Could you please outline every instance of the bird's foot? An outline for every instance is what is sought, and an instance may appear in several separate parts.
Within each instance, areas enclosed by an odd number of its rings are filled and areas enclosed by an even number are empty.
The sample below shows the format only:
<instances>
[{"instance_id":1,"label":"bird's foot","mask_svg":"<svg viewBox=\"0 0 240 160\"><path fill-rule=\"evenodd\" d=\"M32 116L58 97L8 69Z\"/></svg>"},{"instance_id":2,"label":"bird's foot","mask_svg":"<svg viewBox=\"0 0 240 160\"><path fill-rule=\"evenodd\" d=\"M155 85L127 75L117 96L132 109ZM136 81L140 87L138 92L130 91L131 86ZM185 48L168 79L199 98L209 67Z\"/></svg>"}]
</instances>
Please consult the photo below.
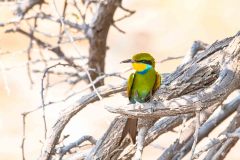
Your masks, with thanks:
<instances>
[{"instance_id":1,"label":"bird's foot","mask_svg":"<svg viewBox=\"0 0 240 160\"><path fill-rule=\"evenodd\" d=\"M151 106L150 110L149 108L150 113L153 113L155 111L155 107L153 106Z\"/></svg>"},{"instance_id":2,"label":"bird's foot","mask_svg":"<svg viewBox=\"0 0 240 160\"><path fill-rule=\"evenodd\" d=\"M155 103L152 103L150 108L149 111L151 113L155 112L156 110L156 103L158 102L154 101L153 102Z\"/></svg>"},{"instance_id":3,"label":"bird's foot","mask_svg":"<svg viewBox=\"0 0 240 160\"><path fill-rule=\"evenodd\" d=\"M142 110L144 107L145 106L141 103L137 102L136 101L134 109L138 110Z\"/></svg>"}]
</instances>

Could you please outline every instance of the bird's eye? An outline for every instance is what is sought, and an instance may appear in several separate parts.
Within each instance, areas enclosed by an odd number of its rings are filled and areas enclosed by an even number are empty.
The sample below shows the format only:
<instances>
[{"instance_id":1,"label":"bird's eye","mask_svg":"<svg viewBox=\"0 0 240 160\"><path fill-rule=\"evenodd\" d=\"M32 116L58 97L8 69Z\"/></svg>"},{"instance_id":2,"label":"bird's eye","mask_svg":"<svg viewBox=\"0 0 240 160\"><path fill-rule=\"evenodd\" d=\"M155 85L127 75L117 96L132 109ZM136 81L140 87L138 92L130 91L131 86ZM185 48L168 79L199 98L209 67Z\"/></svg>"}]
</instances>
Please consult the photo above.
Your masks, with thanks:
<instances>
[{"instance_id":1,"label":"bird's eye","mask_svg":"<svg viewBox=\"0 0 240 160\"><path fill-rule=\"evenodd\" d=\"M149 60L141 60L138 62L142 63L152 65L152 62Z\"/></svg>"}]
</instances>

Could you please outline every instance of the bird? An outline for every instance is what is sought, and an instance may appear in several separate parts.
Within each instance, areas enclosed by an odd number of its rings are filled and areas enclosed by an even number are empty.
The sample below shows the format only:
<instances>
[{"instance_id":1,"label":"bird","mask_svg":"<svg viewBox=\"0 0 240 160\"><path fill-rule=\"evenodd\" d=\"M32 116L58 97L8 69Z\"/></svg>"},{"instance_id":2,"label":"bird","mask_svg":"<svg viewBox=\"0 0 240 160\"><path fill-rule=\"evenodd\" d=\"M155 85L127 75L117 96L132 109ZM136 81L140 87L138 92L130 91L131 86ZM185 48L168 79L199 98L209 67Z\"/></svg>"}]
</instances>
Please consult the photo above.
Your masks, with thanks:
<instances>
[{"instance_id":1,"label":"bird","mask_svg":"<svg viewBox=\"0 0 240 160\"><path fill-rule=\"evenodd\" d=\"M159 73L155 70L155 59L148 53L137 53L130 59L125 60L120 63L131 63L133 68L136 71L130 75L128 79L127 86L127 95L129 99L130 103L134 104L137 103L144 103L149 101L151 97L161 85L161 77ZM119 144L121 144L121 143L125 137L129 134L131 140L134 145L136 143L137 129L138 119L128 118L125 126L124 127Z\"/></svg>"}]
</instances>

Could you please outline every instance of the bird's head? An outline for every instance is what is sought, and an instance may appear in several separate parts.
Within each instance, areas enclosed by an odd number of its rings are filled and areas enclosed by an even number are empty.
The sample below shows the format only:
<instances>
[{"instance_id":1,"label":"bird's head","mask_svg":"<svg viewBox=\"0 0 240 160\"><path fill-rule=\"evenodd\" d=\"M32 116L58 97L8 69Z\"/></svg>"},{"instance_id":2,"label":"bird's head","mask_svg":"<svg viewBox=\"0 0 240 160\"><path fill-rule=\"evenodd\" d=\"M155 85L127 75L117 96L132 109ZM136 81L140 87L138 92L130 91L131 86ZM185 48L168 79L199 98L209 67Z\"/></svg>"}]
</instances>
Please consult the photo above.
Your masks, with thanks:
<instances>
[{"instance_id":1,"label":"bird's head","mask_svg":"<svg viewBox=\"0 0 240 160\"><path fill-rule=\"evenodd\" d=\"M121 62L122 63L132 63L133 68L138 72L141 72L146 71L151 68L155 68L155 59L148 53L137 53L139 54L135 54L132 58L133 59L128 59Z\"/></svg>"}]
</instances>

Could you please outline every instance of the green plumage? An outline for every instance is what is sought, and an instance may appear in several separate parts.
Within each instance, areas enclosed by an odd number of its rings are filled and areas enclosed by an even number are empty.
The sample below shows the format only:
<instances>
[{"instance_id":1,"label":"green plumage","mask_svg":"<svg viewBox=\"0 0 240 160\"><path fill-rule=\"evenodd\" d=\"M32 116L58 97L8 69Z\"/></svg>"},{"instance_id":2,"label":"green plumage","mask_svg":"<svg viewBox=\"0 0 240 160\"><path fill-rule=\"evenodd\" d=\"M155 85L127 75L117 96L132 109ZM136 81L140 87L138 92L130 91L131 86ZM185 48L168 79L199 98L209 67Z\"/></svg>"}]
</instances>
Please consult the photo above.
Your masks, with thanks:
<instances>
[{"instance_id":1,"label":"green plumage","mask_svg":"<svg viewBox=\"0 0 240 160\"><path fill-rule=\"evenodd\" d=\"M137 72L133 73L129 78L129 84L128 82L129 87L131 86L130 92L129 95L129 99L131 103L135 103L137 101L141 103L148 101L151 95L152 95L152 91L156 80L156 73L154 69L155 68L150 68L145 74L141 74Z\"/></svg>"}]
</instances>

